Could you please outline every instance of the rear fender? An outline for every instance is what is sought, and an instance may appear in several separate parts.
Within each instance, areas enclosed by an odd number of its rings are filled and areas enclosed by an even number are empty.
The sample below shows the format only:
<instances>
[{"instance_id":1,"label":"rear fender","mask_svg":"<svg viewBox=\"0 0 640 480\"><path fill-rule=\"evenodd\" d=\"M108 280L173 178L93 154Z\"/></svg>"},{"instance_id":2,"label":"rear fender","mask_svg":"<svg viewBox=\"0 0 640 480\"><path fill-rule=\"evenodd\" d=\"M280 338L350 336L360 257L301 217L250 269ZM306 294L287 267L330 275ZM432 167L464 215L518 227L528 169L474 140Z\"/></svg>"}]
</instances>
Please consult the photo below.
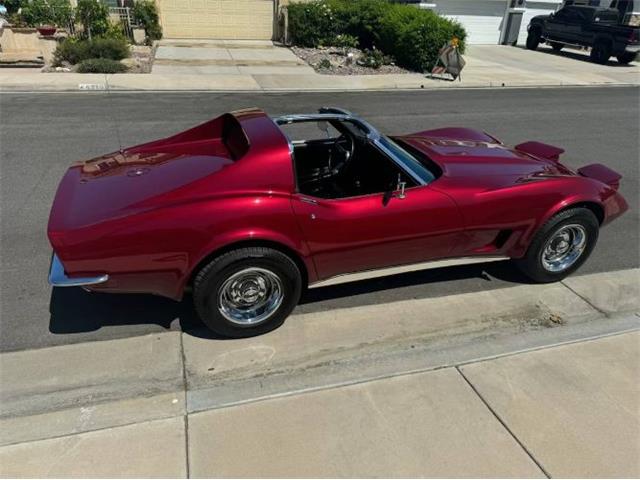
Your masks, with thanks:
<instances>
[{"instance_id":1,"label":"rear fender","mask_svg":"<svg viewBox=\"0 0 640 480\"><path fill-rule=\"evenodd\" d=\"M183 278L179 289L183 291L192 277L200 267L207 259L215 256L217 252L223 252L231 250L236 244L238 248L252 244L255 245L262 243L267 245L281 246L283 251L289 251L296 255L299 260L303 262L308 273L308 282L314 282L317 278L316 270L309 252L305 243L301 241L297 242L279 232L265 229L253 229L249 230L232 231L217 236L200 251L198 255L193 257L190 262L188 274Z\"/></svg>"}]
</instances>

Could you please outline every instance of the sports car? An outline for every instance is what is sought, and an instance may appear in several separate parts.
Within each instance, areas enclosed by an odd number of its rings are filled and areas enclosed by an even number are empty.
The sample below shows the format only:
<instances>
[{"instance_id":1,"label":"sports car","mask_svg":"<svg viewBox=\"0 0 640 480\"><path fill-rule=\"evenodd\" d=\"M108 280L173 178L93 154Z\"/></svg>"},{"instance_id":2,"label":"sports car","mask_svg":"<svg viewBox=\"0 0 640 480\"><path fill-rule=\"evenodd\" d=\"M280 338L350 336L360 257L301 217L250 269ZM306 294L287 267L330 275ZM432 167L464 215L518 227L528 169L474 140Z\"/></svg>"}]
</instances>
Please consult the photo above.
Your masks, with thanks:
<instances>
[{"instance_id":1,"label":"sports car","mask_svg":"<svg viewBox=\"0 0 640 480\"><path fill-rule=\"evenodd\" d=\"M509 147L485 132L464 128L443 128L396 136L384 135L366 121L341 108L321 108L319 113L288 115L273 119L257 108L231 112L176 135L71 165L61 181L49 216L48 235L54 251L48 279L55 287L80 286L95 292L150 293L179 300L190 291L197 314L210 329L223 336L240 337L261 334L279 326L294 309L306 288L337 279L350 280L356 272L381 271L400 266L481 262L509 258L534 282L557 282L583 265L596 245L599 229L625 212L628 206L618 191L621 176L602 164L591 164L575 171L559 162L563 149L532 141Z\"/></svg>"}]
</instances>

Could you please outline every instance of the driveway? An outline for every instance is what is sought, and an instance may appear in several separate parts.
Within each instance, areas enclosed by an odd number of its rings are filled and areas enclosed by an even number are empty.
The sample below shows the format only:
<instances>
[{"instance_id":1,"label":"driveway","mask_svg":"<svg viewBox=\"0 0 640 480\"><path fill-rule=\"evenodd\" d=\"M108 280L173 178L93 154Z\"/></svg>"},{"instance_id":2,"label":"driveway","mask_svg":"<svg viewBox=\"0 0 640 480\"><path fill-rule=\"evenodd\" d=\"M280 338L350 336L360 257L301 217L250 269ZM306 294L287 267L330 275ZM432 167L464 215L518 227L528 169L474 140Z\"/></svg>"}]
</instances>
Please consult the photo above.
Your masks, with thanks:
<instances>
[{"instance_id":1,"label":"driveway","mask_svg":"<svg viewBox=\"0 0 640 480\"><path fill-rule=\"evenodd\" d=\"M219 40L215 41L199 40L166 40L161 42L158 48L152 72L156 74L175 75L243 75L277 74L284 75L315 74L314 70L303 61L286 48L278 47L269 41L257 41Z\"/></svg>"},{"instance_id":2,"label":"driveway","mask_svg":"<svg viewBox=\"0 0 640 480\"><path fill-rule=\"evenodd\" d=\"M640 80L640 67L637 61L625 66L619 63L612 57L608 64L601 65L590 62L588 51L573 49L565 49L558 53L554 52L550 47L544 45L534 52L520 46L515 47L496 45L469 45L464 56L467 64L462 73L462 82L471 81L481 83L491 83L495 86L533 85L639 84Z\"/></svg>"}]
</instances>

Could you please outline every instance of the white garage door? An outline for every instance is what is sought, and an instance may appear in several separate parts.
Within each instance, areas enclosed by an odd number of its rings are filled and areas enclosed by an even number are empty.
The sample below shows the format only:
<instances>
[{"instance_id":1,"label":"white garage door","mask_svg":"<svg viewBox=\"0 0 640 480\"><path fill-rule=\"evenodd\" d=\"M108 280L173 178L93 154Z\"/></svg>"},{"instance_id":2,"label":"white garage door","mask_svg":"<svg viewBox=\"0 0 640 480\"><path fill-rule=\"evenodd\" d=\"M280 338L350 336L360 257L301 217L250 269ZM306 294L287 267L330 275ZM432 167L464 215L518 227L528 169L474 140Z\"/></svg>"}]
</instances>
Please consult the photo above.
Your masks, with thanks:
<instances>
[{"instance_id":1,"label":"white garage door","mask_svg":"<svg viewBox=\"0 0 640 480\"><path fill-rule=\"evenodd\" d=\"M238 39L248 39L271 40L273 35L273 0L158 0L164 38Z\"/></svg>"},{"instance_id":2,"label":"white garage door","mask_svg":"<svg viewBox=\"0 0 640 480\"><path fill-rule=\"evenodd\" d=\"M529 1L527 5L527 9L523 17L520 31L518 39L518 43L523 45L526 43L527 31L527 27L533 17L540 15L547 15L555 11L557 6L560 2L538 2Z\"/></svg>"},{"instance_id":3,"label":"white garage door","mask_svg":"<svg viewBox=\"0 0 640 480\"><path fill-rule=\"evenodd\" d=\"M435 11L442 15L449 17L458 21L464 26L467 32L467 44L499 44L501 26L507 3L503 0L435 0L436 6Z\"/></svg>"}]
</instances>

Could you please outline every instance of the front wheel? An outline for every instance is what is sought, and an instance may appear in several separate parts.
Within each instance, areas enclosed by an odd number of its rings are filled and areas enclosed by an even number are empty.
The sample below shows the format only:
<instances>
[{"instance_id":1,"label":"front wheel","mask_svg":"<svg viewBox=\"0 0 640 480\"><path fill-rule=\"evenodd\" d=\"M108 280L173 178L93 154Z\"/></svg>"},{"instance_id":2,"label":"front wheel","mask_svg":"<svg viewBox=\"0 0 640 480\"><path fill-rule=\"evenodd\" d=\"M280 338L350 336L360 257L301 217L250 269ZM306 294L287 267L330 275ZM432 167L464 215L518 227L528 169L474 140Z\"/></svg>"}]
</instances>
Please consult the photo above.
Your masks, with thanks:
<instances>
[{"instance_id":1,"label":"front wheel","mask_svg":"<svg viewBox=\"0 0 640 480\"><path fill-rule=\"evenodd\" d=\"M528 34L526 42L526 48L530 50L536 50L540 44L541 38L540 32L536 29L532 29Z\"/></svg>"},{"instance_id":2,"label":"front wheel","mask_svg":"<svg viewBox=\"0 0 640 480\"><path fill-rule=\"evenodd\" d=\"M624 52L616 57L619 63L624 64L628 64L635 60L638 55L636 52Z\"/></svg>"},{"instance_id":3,"label":"front wheel","mask_svg":"<svg viewBox=\"0 0 640 480\"><path fill-rule=\"evenodd\" d=\"M572 208L553 216L535 235L524 258L516 260L516 265L527 276L538 283L547 283L561 280L575 271L586 261L596 244L599 232L599 223L593 212L585 208Z\"/></svg>"},{"instance_id":4,"label":"front wheel","mask_svg":"<svg viewBox=\"0 0 640 480\"><path fill-rule=\"evenodd\" d=\"M222 336L234 338L248 337L263 334L280 326L296 306L301 296L302 280L299 268L289 256L277 250L261 247L250 247L230 251L214 259L199 272L194 280L193 291L194 305L199 316L209 329Z\"/></svg>"}]
</instances>

